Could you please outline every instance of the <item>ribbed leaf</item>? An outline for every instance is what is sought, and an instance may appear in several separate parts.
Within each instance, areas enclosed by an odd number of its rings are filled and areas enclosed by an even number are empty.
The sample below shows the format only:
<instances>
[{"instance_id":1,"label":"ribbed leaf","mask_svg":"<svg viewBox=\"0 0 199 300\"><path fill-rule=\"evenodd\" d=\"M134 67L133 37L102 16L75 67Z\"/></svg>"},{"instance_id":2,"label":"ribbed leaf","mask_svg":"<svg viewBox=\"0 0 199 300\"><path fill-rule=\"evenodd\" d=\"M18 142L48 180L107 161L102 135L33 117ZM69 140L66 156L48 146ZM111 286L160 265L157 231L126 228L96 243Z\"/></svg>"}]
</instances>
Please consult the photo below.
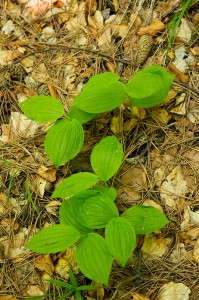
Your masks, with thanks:
<instances>
[{"instance_id":1,"label":"ribbed leaf","mask_svg":"<svg viewBox=\"0 0 199 300\"><path fill-rule=\"evenodd\" d=\"M112 263L112 259L111 255L108 250L105 240L99 235L95 233L89 233L87 237L81 239L77 247L76 254L76 258L81 271L88 278L107 285L111 269Z\"/></svg>"},{"instance_id":2,"label":"ribbed leaf","mask_svg":"<svg viewBox=\"0 0 199 300\"><path fill-rule=\"evenodd\" d=\"M130 208L125 211L123 215L126 219L128 219L132 226L134 227L136 234L146 234L151 233L165 226L169 222L165 215L155 208L150 206L142 206L137 205Z\"/></svg>"},{"instance_id":3,"label":"ribbed leaf","mask_svg":"<svg viewBox=\"0 0 199 300\"><path fill-rule=\"evenodd\" d=\"M102 198L104 194L107 199L109 197L111 201L115 202L113 201L115 201L117 197L117 193L115 188L113 187L108 188L103 186L97 186L92 189L93 190L94 190L98 192L98 194L102 196Z\"/></svg>"},{"instance_id":4,"label":"ribbed leaf","mask_svg":"<svg viewBox=\"0 0 199 300\"><path fill-rule=\"evenodd\" d=\"M110 200L110 196L105 194L104 193L103 197L99 195L94 196L87 199L79 208L77 212L79 219L79 221L83 226L94 229L97 229L105 227L108 222L113 218L117 217L119 214L118 210L114 202Z\"/></svg>"},{"instance_id":5,"label":"ribbed leaf","mask_svg":"<svg viewBox=\"0 0 199 300\"><path fill-rule=\"evenodd\" d=\"M78 154L82 147L84 140L84 132L81 124L75 119L71 120L67 118L59 121L54 124L49 130L46 136L45 141L45 150L48 156L53 163L58 167L64 164L73 158Z\"/></svg>"},{"instance_id":6,"label":"ribbed leaf","mask_svg":"<svg viewBox=\"0 0 199 300\"><path fill-rule=\"evenodd\" d=\"M122 146L118 140L113 136L108 136L101 140L94 148L91 155L91 163L92 167L95 172L100 178L101 180L106 181L110 179L118 170L122 162L123 156L123 151Z\"/></svg>"},{"instance_id":7,"label":"ribbed leaf","mask_svg":"<svg viewBox=\"0 0 199 300\"><path fill-rule=\"evenodd\" d=\"M75 227L82 235L86 235L88 232L92 232L94 230L85 227L79 222L79 218L77 215L77 211L85 202L91 195L90 191L85 191L64 201L62 203L60 207L59 213L60 223L63 224ZM96 194L95 192L92 196Z\"/></svg>"},{"instance_id":8,"label":"ribbed leaf","mask_svg":"<svg viewBox=\"0 0 199 300\"><path fill-rule=\"evenodd\" d=\"M43 229L30 240L26 247L32 250L32 251L44 254L56 253L64 250L76 243L77 241L80 237L81 236L79 232L73 227L65 225L54 225Z\"/></svg>"},{"instance_id":9,"label":"ribbed leaf","mask_svg":"<svg viewBox=\"0 0 199 300\"><path fill-rule=\"evenodd\" d=\"M118 74L107 72L105 73L96 75L90 78L88 82L84 87L82 91L76 96L73 102L73 105L76 106L82 110L89 113L100 113L112 110L118 106L126 99L127 95L125 91L126 88L125 85L118 81L120 78Z\"/></svg>"},{"instance_id":10,"label":"ribbed leaf","mask_svg":"<svg viewBox=\"0 0 199 300\"><path fill-rule=\"evenodd\" d=\"M106 240L109 252L124 266L132 253L135 247L136 243L136 236L135 231L133 227L130 222L126 219L121 217L117 217L109 221L110 222L106 225L105 232L105 240Z\"/></svg>"},{"instance_id":11,"label":"ribbed leaf","mask_svg":"<svg viewBox=\"0 0 199 300\"><path fill-rule=\"evenodd\" d=\"M37 122L45 123L50 122L54 122L64 114L64 108L62 104L56 99L52 97L48 96L41 95L39 96L35 96L31 97L20 103L19 102L19 106L23 112L27 117L28 118Z\"/></svg>"},{"instance_id":12,"label":"ribbed leaf","mask_svg":"<svg viewBox=\"0 0 199 300\"><path fill-rule=\"evenodd\" d=\"M130 98L132 106L137 106L143 108L148 108L160 104L164 99L167 95L171 84L174 78L174 75L167 72L165 68L158 65L153 65L155 66L150 66L145 68L140 71L130 79L126 86L127 87L126 91Z\"/></svg>"},{"instance_id":13,"label":"ribbed leaf","mask_svg":"<svg viewBox=\"0 0 199 300\"><path fill-rule=\"evenodd\" d=\"M86 112L80 109L76 106L72 105L70 108L69 113L68 111L68 116L69 118L78 120L81 124L85 123L93 119L97 114L89 113Z\"/></svg>"},{"instance_id":14,"label":"ribbed leaf","mask_svg":"<svg viewBox=\"0 0 199 300\"><path fill-rule=\"evenodd\" d=\"M80 173L74 174L69 177L64 179L58 186L55 190L52 195L52 198L56 198L57 197L62 198L66 198L77 194L84 190L85 190L96 184L99 180L98 176L92 173L87 172L84 172Z\"/></svg>"}]
</instances>

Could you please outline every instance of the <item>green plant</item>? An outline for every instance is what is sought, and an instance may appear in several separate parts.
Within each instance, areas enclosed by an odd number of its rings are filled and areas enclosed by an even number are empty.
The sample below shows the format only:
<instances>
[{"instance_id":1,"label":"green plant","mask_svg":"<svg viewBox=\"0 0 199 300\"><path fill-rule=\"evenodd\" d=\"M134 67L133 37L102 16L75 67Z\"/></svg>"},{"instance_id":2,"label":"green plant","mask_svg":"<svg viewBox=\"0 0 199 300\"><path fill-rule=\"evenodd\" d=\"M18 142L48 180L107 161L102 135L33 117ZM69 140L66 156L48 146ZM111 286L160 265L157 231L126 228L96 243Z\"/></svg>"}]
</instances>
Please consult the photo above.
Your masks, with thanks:
<instances>
[{"instance_id":1,"label":"green plant","mask_svg":"<svg viewBox=\"0 0 199 300\"><path fill-rule=\"evenodd\" d=\"M72 175L61 182L52 194L52 198L58 197L65 198L59 210L60 223L43 229L30 240L26 247L39 253L55 253L66 249L74 244L77 244L76 257L81 272L89 278L104 284L108 283L113 257L124 266L135 247L136 241L136 234L143 234L153 232L168 223L167 218L159 211L153 207L137 206L126 210L124 214L120 216L117 207L114 202L117 196L116 191L113 187L108 187L107 181L116 174L123 160L123 147L115 136L107 136L94 147L91 154L91 163L94 173L84 172ZM114 109L128 97L132 106L151 107L162 102L167 94L174 77L162 67L157 65L145 68L139 72L125 84L121 82L119 75L109 72L93 76L84 87L81 93L75 97L73 104L67 116L59 121L55 121L63 115L63 107L55 98L44 96L32 97L19 104L27 117L38 122L56 122L49 130L45 139L45 151L56 167L63 165L78 154L84 142L84 134L82 123L89 121L99 113L105 112ZM104 233L100 234L95 230L104 229ZM98 186L99 182L104 182L106 186Z\"/></svg>"},{"instance_id":2,"label":"green plant","mask_svg":"<svg viewBox=\"0 0 199 300\"><path fill-rule=\"evenodd\" d=\"M70 295L72 295L74 292L75 294L75 299L78 300L82 300L81 291L92 290L98 289L102 287L100 286L92 286L88 285L78 286L78 284L76 280L74 275L71 270L69 270L70 282L71 283L64 282L64 281L48 279L47 281L53 284L55 284L64 288L69 291L64 291L64 294L56 300L63 300ZM51 296L58 293L52 293L48 294L45 294L40 296L36 296L24 299L27 300L35 300L40 299L46 296Z\"/></svg>"}]
</instances>

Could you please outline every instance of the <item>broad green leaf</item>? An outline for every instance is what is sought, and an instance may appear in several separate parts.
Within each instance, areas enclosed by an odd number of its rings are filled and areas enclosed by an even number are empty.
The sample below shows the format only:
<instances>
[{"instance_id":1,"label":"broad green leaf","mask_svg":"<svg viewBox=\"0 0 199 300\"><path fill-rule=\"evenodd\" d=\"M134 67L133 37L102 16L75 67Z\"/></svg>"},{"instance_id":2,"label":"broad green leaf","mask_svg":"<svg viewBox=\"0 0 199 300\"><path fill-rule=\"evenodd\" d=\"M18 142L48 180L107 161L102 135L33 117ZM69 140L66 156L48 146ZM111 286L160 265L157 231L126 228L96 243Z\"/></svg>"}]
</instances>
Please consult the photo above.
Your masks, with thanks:
<instances>
[{"instance_id":1,"label":"broad green leaf","mask_svg":"<svg viewBox=\"0 0 199 300\"><path fill-rule=\"evenodd\" d=\"M132 207L128 209L124 212L123 217L124 217L129 220L133 227L134 227L136 234L146 234L151 233L165 226L169 222L165 215L155 208L150 206L146 206L138 205Z\"/></svg>"},{"instance_id":2,"label":"broad green leaf","mask_svg":"<svg viewBox=\"0 0 199 300\"><path fill-rule=\"evenodd\" d=\"M76 156L82 148L84 140L84 131L82 125L75 119L71 120L66 118L57 122L51 127L47 133L45 140L45 150L48 156L53 163L58 167L64 164Z\"/></svg>"},{"instance_id":3,"label":"broad green leaf","mask_svg":"<svg viewBox=\"0 0 199 300\"><path fill-rule=\"evenodd\" d=\"M167 72L165 68L158 65L154 65L145 68L140 71L130 79L126 86L126 91L130 98L132 106L137 106L143 108L148 108L160 104L164 100L167 95L174 78L174 75Z\"/></svg>"},{"instance_id":4,"label":"broad green leaf","mask_svg":"<svg viewBox=\"0 0 199 300\"><path fill-rule=\"evenodd\" d=\"M77 247L76 254L76 258L81 271L88 278L107 285L111 269L112 263L112 257L108 250L105 239L99 235L95 233L89 233L87 237L81 239Z\"/></svg>"},{"instance_id":5,"label":"broad green leaf","mask_svg":"<svg viewBox=\"0 0 199 300\"><path fill-rule=\"evenodd\" d=\"M119 81L120 78L118 74L107 72L105 73L96 75L90 78L88 82L84 87L82 91L77 95L73 101L73 105L76 106L82 110L89 113L100 113L109 111L115 108L121 104L127 97L125 85Z\"/></svg>"},{"instance_id":6,"label":"broad green leaf","mask_svg":"<svg viewBox=\"0 0 199 300\"><path fill-rule=\"evenodd\" d=\"M86 172L79 173L75 174L74 174L69 177L64 179L58 186L53 193L51 197L54 198L58 197L61 198L67 198L67 197L75 195L87 189L96 184L99 180L98 176L92 173Z\"/></svg>"},{"instance_id":7,"label":"broad green leaf","mask_svg":"<svg viewBox=\"0 0 199 300\"><path fill-rule=\"evenodd\" d=\"M97 229L105 227L108 222L113 218L117 217L119 214L118 210L114 202L110 201L110 197L104 194L103 197L99 195L94 196L87 199L79 208L77 212L79 219L79 221L83 226L94 229Z\"/></svg>"},{"instance_id":8,"label":"broad green leaf","mask_svg":"<svg viewBox=\"0 0 199 300\"><path fill-rule=\"evenodd\" d=\"M56 99L52 97L48 96L41 95L39 96L35 96L31 97L24 101L20 103L19 102L19 106L23 112L27 117L28 118L37 122L45 123L50 122L54 122L64 114L64 108L62 104Z\"/></svg>"},{"instance_id":9,"label":"broad green leaf","mask_svg":"<svg viewBox=\"0 0 199 300\"><path fill-rule=\"evenodd\" d=\"M121 217L117 217L109 221L110 222L106 225L105 232L105 240L106 240L109 252L124 266L132 253L136 245L136 236L135 231L133 227L130 222L126 219Z\"/></svg>"},{"instance_id":10,"label":"broad green leaf","mask_svg":"<svg viewBox=\"0 0 199 300\"><path fill-rule=\"evenodd\" d=\"M103 196L105 193L105 196L110 198L110 200L114 202L115 201L117 197L117 193L114 187L106 188L108 187L101 186L97 186L92 189L93 190L94 190L98 192L99 194Z\"/></svg>"},{"instance_id":11,"label":"broad green leaf","mask_svg":"<svg viewBox=\"0 0 199 300\"><path fill-rule=\"evenodd\" d=\"M92 196L97 195L97 192L92 191L94 190L88 190L90 191L85 191L62 202L59 212L60 223L63 224L75 227L82 235L88 235L86 234L93 231L94 230L85 227L79 222L79 218L77 214L77 210L83 205L88 198Z\"/></svg>"},{"instance_id":12,"label":"broad green leaf","mask_svg":"<svg viewBox=\"0 0 199 300\"><path fill-rule=\"evenodd\" d=\"M91 154L91 164L94 171L100 178L101 180L106 181L110 179L118 170L122 162L123 158L123 150L122 146L118 140L118 139L113 136L108 136L101 140L94 148Z\"/></svg>"},{"instance_id":13,"label":"broad green leaf","mask_svg":"<svg viewBox=\"0 0 199 300\"><path fill-rule=\"evenodd\" d=\"M54 225L43 229L30 240L26 247L32 250L32 251L44 254L56 253L64 250L76 243L79 238L80 238L81 234L73 227L65 225L63 225L57 224L59 225Z\"/></svg>"},{"instance_id":14,"label":"broad green leaf","mask_svg":"<svg viewBox=\"0 0 199 300\"><path fill-rule=\"evenodd\" d=\"M97 114L89 113L86 112L80 109L76 106L72 105L68 113L68 117L72 119L76 119L77 120L82 124L87 122L94 118Z\"/></svg>"}]
</instances>

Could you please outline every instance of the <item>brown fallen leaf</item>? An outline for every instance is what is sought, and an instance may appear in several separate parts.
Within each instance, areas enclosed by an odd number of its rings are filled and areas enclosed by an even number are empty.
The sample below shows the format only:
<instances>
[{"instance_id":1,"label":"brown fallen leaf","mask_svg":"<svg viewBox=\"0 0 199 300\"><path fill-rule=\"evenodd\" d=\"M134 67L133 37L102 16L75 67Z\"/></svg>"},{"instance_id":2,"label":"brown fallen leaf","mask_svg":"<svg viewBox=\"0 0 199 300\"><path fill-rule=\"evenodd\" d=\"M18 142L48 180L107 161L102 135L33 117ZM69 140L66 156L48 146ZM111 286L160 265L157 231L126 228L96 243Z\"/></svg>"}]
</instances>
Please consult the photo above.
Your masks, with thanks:
<instances>
[{"instance_id":1,"label":"brown fallen leaf","mask_svg":"<svg viewBox=\"0 0 199 300\"><path fill-rule=\"evenodd\" d=\"M191 292L191 291L187 286L182 283L169 282L169 283L163 285L160 289L158 295L156 299L159 300L189 300L189 295Z\"/></svg>"},{"instance_id":2,"label":"brown fallen leaf","mask_svg":"<svg viewBox=\"0 0 199 300\"><path fill-rule=\"evenodd\" d=\"M146 174L144 170L141 166L134 166L132 167L128 164L127 166L126 164L123 170L124 171L121 177L122 180L126 186L130 186L132 188L137 192L145 190L148 186L146 179Z\"/></svg>"},{"instance_id":3,"label":"brown fallen leaf","mask_svg":"<svg viewBox=\"0 0 199 300\"><path fill-rule=\"evenodd\" d=\"M181 23L177 32L175 39L177 41L181 41L187 43L189 43L191 39L192 33L191 27L190 26L187 20L183 18L181 19Z\"/></svg>"},{"instance_id":4,"label":"brown fallen leaf","mask_svg":"<svg viewBox=\"0 0 199 300\"><path fill-rule=\"evenodd\" d=\"M50 182L52 182L56 181L56 172L58 172L54 169L45 167L46 166L42 166L36 171L38 175L39 175L43 178Z\"/></svg>"},{"instance_id":5,"label":"brown fallen leaf","mask_svg":"<svg viewBox=\"0 0 199 300\"><path fill-rule=\"evenodd\" d=\"M194 46L196 47L190 48L190 51L193 55L198 56L199 54L199 46Z\"/></svg>"},{"instance_id":6,"label":"brown fallen leaf","mask_svg":"<svg viewBox=\"0 0 199 300\"><path fill-rule=\"evenodd\" d=\"M37 257L35 260L34 264L36 268L42 271L44 271L49 274L52 275L54 271L54 266L51 258L49 254L45 255L42 255Z\"/></svg>"},{"instance_id":7,"label":"brown fallen leaf","mask_svg":"<svg viewBox=\"0 0 199 300\"><path fill-rule=\"evenodd\" d=\"M181 200L179 199L185 198L185 196L187 192L188 187L183 175L180 165L177 165L172 171L166 178L161 185L160 190L160 195L162 202L169 206L169 207L176 208L177 203Z\"/></svg>"},{"instance_id":8,"label":"brown fallen leaf","mask_svg":"<svg viewBox=\"0 0 199 300\"><path fill-rule=\"evenodd\" d=\"M152 233L153 234L146 234L144 238L144 242L141 249L143 253L144 257L146 257L146 259L156 259L162 257L168 250L168 246L171 242L172 240L169 238L164 238L161 236L156 236Z\"/></svg>"},{"instance_id":9,"label":"brown fallen leaf","mask_svg":"<svg viewBox=\"0 0 199 300\"><path fill-rule=\"evenodd\" d=\"M138 31L138 35L142 36L143 35L148 35L146 34L153 36L154 36L161 32L166 28L165 24L158 20L156 20L156 21L149 25L145 27L141 27Z\"/></svg>"},{"instance_id":10,"label":"brown fallen leaf","mask_svg":"<svg viewBox=\"0 0 199 300\"><path fill-rule=\"evenodd\" d=\"M130 299L135 300L150 300L148 297L138 293L133 292L131 295L132 298Z\"/></svg>"},{"instance_id":11,"label":"brown fallen leaf","mask_svg":"<svg viewBox=\"0 0 199 300\"><path fill-rule=\"evenodd\" d=\"M169 71L174 74L175 74L177 79L182 82L189 82L190 78L186 75L176 68L174 64L170 63L168 66Z\"/></svg>"}]
</instances>

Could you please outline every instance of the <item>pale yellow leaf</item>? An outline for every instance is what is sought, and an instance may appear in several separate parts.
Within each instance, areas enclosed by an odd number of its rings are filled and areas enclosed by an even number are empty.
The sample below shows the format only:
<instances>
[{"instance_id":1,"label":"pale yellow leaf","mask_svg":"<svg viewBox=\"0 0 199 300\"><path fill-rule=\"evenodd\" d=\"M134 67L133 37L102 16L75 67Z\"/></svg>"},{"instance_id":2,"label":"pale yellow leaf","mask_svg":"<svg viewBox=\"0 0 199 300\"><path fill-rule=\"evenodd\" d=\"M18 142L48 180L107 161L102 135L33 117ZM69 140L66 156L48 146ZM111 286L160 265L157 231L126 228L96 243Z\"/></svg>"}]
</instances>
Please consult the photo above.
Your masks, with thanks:
<instances>
[{"instance_id":1,"label":"pale yellow leaf","mask_svg":"<svg viewBox=\"0 0 199 300\"><path fill-rule=\"evenodd\" d=\"M182 283L169 282L168 284L164 284L160 289L157 299L158 300L187 300L189 299L189 295L191 292L189 288L185 285Z\"/></svg>"}]
</instances>

